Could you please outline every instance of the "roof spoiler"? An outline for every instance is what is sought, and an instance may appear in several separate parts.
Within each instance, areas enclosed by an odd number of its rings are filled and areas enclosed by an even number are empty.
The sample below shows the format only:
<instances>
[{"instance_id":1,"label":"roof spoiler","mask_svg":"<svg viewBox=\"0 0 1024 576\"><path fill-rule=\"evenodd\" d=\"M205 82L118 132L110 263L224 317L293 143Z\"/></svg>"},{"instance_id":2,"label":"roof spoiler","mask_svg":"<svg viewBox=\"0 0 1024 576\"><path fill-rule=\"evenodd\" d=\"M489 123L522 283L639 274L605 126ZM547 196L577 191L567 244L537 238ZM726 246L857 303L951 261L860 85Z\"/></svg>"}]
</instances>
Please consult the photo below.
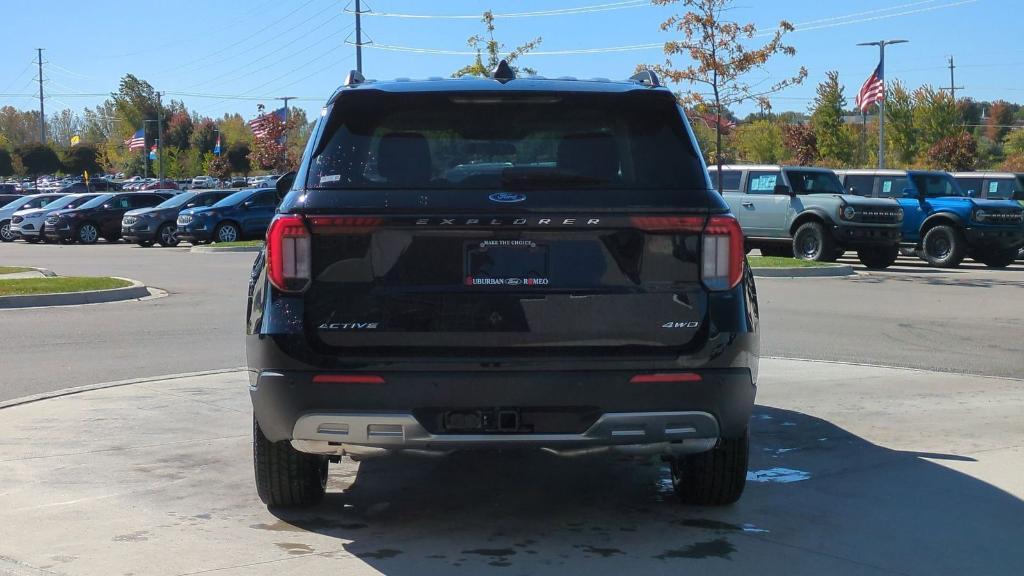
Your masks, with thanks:
<instances>
[{"instance_id":1,"label":"roof spoiler","mask_svg":"<svg viewBox=\"0 0 1024 576\"><path fill-rule=\"evenodd\" d=\"M645 69L630 77L630 80L644 85L648 85L652 87L657 87L661 85L658 77L654 71L649 69Z\"/></svg>"}]
</instances>

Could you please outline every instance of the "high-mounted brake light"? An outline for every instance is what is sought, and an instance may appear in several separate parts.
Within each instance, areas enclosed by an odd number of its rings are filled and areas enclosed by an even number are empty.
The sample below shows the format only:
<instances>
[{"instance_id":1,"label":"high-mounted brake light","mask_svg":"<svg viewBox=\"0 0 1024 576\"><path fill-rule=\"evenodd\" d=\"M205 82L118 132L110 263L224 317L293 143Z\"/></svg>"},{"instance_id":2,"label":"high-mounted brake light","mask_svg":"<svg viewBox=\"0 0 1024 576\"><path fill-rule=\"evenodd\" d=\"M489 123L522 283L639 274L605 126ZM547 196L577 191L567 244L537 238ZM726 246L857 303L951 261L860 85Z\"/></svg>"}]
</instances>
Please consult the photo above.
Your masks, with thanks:
<instances>
[{"instance_id":1,"label":"high-mounted brake light","mask_svg":"<svg viewBox=\"0 0 1024 576\"><path fill-rule=\"evenodd\" d=\"M744 240L742 230L737 220L730 215L717 215L709 218L704 230L702 246L702 281L711 290L727 290L736 286L742 278L744 263Z\"/></svg>"},{"instance_id":2,"label":"high-mounted brake light","mask_svg":"<svg viewBox=\"0 0 1024 576\"><path fill-rule=\"evenodd\" d=\"M311 278L311 236L302 216L292 215L283 215L275 218L271 223L267 233L266 254L268 277L271 284L279 290L287 292L300 292L306 288Z\"/></svg>"}]
</instances>

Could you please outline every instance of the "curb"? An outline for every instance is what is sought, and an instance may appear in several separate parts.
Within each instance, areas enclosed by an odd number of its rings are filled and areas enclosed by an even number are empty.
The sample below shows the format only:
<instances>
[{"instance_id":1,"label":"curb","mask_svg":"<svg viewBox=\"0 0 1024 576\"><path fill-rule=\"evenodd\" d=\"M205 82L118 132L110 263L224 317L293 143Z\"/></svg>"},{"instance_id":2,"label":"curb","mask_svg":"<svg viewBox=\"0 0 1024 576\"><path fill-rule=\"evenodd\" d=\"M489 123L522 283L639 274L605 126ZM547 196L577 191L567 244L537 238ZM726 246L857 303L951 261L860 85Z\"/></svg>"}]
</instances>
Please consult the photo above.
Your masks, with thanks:
<instances>
[{"instance_id":1,"label":"curb","mask_svg":"<svg viewBox=\"0 0 1024 576\"><path fill-rule=\"evenodd\" d=\"M855 272L852 266L844 264L837 265L808 267L764 268L751 267L752 272L755 277L786 277L790 278L805 277L837 277L854 275Z\"/></svg>"},{"instance_id":2,"label":"curb","mask_svg":"<svg viewBox=\"0 0 1024 576\"><path fill-rule=\"evenodd\" d=\"M152 382L187 378L245 371L244 367L181 373L115 381L62 389L13 399L0 402L0 409L8 408L55 398L104 389Z\"/></svg>"},{"instance_id":3,"label":"curb","mask_svg":"<svg viewBox=\"0 0 1024 576\"><path fill-rule=\"evenodd\" d=\"M232 253L259 252L263 250L263 246L241 246L229 247L203 246L191 246L190 253L206 254L225 253Z\"/></svg>"},{"instance_id":4,"label":"curb","mask_svg":"<svg viewBox=\"0 0 1024 576\"><path fill-rule=\"evenodd\" d=\"M40 294L5 296L0 296L0 309L26 308L33 307L60 306L101 303L138 299L150 296L150 292L146 285L138 281L125 278L113 277L131 282L131 286L102 290L48 294Z\"/></svg>"}]
</instances>

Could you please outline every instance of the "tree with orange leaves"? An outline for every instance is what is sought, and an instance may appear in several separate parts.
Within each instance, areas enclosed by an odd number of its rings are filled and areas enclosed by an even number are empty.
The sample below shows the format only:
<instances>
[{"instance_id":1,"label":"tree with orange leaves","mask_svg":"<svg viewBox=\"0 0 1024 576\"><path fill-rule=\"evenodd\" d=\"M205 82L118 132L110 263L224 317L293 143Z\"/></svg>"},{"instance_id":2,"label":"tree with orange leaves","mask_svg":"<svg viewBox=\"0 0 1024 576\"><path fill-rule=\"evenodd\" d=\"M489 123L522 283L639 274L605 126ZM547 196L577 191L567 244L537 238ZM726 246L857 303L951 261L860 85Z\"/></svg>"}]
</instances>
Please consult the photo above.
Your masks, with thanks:
<instances>
[{"instance_id":1,"label":"tree with orange leaves","mask_svg":"<svg viewBox=\"0 0 1024 576\"><path fill-rule=\"evenodd\" d=\"M722 134L721 117L729 106L752 100L758 101L766 109L770 109L768 96L803 81L808 73L802 66L796 74L767 86L745 82L742 78L751 71L763 68L773 56L779 54L794 56L797 50L783 42L783 36L795 29L788 21L781 21L768 42L758 48L747 48L743 43L757 37L756 25L723 20L723 14L732 7L733 0L652 0L652 4L662 6L683 2L688 11L681 15L673 15L660 24L661 31L680 33L683 38L666 42L664 48L666 58L663 64L639 67L653 69L659 76L672 83L689 82L691 89L679 95L682 105L716 116L716 137L714 160L721 167ZM694 62L684 67L677 67L671 58L678 56L689 58ZM719 168L717 188L721 188L721 172Z\"/></svg>"}]
</instances>

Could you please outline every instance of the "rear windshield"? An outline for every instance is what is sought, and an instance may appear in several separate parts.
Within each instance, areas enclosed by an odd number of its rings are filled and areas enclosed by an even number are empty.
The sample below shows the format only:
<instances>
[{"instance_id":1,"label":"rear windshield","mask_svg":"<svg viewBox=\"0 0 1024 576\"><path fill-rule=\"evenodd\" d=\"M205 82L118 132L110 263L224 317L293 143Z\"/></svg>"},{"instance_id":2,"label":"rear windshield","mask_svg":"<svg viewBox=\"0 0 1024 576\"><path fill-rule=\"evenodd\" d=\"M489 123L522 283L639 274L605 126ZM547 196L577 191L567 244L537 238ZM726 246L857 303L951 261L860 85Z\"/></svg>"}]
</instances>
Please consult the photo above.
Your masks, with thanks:
<instances>
[{"instance_id":1,"label":"rear windshield","mask_svg":"<svg viewBox=\"0 0 1024 576\"><path fill-rule=\"evenodd\" d=\"M700 159L692 146L674 99L661 94L545 93L432 93L394 94L371 90L344 94L333 109L318 146L314 150L306 185L310 189L427 189L450 188L483 189L707 189Z\"/></svg>"},{"instance_id":2,"label":"rear windshield","mask_svg":"<svg viewBox=\"0 0 1024 576\"><path fill-rule=\"evenodd\" d=\"M787 170L786 173L793 190L797 194L843 194L843 187L837 176L833 172L829 172L798 170Z\"/></svg>"},{"instance_id":3,"label":"rear windshield","mask_svg":"<svg viewBox=\"0 0 1024 576\"><path fill-rule=\"evenodd\" d=\"M1013 177L1003 177L1001 178L991 178L986 181L985 188L985 192L988 199L1020 199L1022 190L1017 178Z\"/></svg>"}]
</instances>

